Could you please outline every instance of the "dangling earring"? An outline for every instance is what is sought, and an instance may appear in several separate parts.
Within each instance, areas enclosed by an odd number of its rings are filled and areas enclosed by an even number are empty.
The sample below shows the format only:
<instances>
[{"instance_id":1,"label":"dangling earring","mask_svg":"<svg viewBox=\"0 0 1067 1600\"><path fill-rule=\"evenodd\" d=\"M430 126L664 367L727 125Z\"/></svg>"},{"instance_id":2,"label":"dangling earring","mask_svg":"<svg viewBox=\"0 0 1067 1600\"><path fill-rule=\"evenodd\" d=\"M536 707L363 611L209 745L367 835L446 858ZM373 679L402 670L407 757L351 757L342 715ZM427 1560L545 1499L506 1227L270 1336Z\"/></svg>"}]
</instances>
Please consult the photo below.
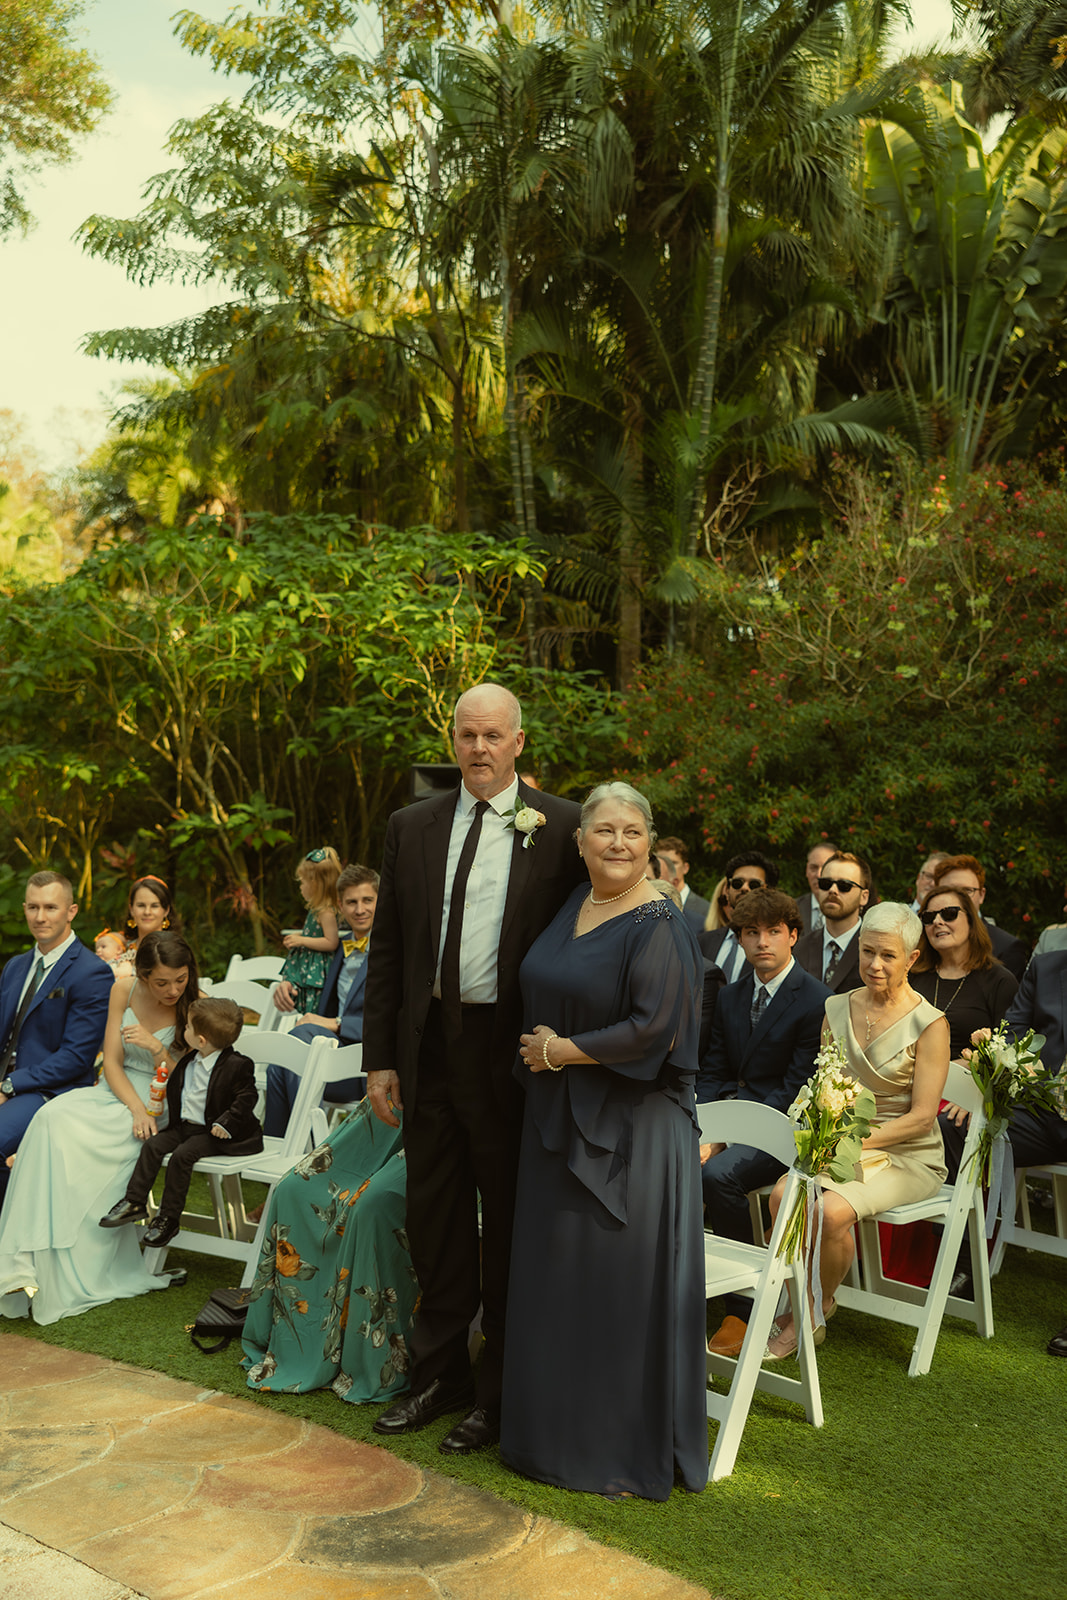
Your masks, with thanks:
<instances>
[{"instance_id":1,"label":"dangling earring","mask_svg":"<svg viewBox=\"0 0 1067 1600\"><path fill-rule=\"evenodd\" d=\"M169 915L164 917L161 926L163 930L169 929L170 925Z\"/></svg>"}]
</instances>

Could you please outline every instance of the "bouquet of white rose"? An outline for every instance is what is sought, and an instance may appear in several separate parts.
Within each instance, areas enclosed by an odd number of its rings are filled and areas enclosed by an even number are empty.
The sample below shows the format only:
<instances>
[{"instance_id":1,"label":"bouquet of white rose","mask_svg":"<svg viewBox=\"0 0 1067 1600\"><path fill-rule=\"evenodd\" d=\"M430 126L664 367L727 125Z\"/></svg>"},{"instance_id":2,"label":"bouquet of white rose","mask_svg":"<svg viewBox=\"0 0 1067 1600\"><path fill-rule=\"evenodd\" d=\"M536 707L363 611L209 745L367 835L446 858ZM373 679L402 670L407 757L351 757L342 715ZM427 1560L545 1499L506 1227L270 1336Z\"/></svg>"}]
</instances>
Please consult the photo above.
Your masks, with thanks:
<instances>
[{"instance_id":1,"label":"bouquet of white rose","mask_svg":"<svg viewBox=\"0 0 1067 1600\"><path fill-rule=\"evenodd\" d=\"M1039 1058L1046 1039L1031 1029L1019 1040L1010 1041L1002 1023L994 1033L988 1028L976 1030L971 1037L972 1048L960 1052L981 1092L986 1120L973 1158L975 1167L990 1194L987 1209L987 1234L991 1234L999 1205L1014 1208L1014 1171L1007 1136L1008 1119L1019 1108L1031 1111L1056 1108L1057 1081L1046 1069Z\"/></svg>"},{"instance_id":2,"label":"bouquet of white rose","mask_svg":"<svg viewBox=\"0 0 1067 1600\"><path fill-rule=\"evenodd\" d=\"M801 1089L787 1113L793 1122L797 1154L796 1168L805 1179L782 1237L779 1253L788 1261L793 1261L804 1247L808 1236L808 1224L819 1203L814 1179L824 1174L845 1182L854 1178L864 1139L868 1135L875 1110L875 1096L848 1074L846 1054L836 1040L822 1046L815 1060L815 1073Z\"/></svg>"}]
</instances>

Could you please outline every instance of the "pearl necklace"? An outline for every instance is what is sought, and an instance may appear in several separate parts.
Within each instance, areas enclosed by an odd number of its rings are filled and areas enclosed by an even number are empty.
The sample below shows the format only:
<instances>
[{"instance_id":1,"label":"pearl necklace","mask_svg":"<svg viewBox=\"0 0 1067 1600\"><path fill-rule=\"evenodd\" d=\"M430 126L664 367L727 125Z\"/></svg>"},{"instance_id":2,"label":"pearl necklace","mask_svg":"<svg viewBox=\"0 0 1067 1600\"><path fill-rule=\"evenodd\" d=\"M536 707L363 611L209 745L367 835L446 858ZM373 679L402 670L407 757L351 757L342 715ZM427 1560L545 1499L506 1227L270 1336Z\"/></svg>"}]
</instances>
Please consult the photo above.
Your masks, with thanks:
<instances>
[{"instance_id":1,"label":"pearl necklace","mask_svg":"<svg viewBox=\"0 0 1067 1600\"><path fill-rule=\"evenodd\" d=\"M591 887L588 898L588 902L594 906L600 906L617 901L625 897L635 889L644 880L643 876L637 880L626 889L617 895L597 900Z\"/></svg>"}]
</instances>

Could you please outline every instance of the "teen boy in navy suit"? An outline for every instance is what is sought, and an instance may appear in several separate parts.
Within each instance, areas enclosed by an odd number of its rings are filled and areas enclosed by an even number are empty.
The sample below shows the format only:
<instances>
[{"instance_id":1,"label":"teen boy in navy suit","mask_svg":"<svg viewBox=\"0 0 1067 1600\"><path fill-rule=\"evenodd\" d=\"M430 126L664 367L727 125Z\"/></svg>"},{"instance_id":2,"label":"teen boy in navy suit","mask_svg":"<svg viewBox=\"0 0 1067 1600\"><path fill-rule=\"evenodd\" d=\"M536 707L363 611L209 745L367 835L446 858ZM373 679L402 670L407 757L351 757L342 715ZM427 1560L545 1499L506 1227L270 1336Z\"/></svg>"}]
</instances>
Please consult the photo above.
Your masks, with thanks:
<instances>
[{"instance_id":1,"label":"teen boy in navy suit","mask_svg":"<svg viewBox=\"0 0 1067 1600\"><path fill-rule=\"evenodd\" d=\"M36 947L8 961L0 978L0 1205L10 1176L6 1161L16 1150L34 1113L49 1099L70 1089L93 1085L95 1061L103 1039L113 978L111 969L75 937L71 926L78 909L70 881L56 872L42 870L29 878L23 910Z\"/></svg>"},{"instance_id":2,"label":"teen boy in navy suit","mask_svg":"<svg viewBox=\"0 0 1067 1600\"><path fill-rule=\"evenodd\" d=\"M730 920L749 964L749 973L720 991L709 1047L696 1082L698 1103L734 1097L760 1102L785 1112L812 1071L819 1046L827 986L805 971L792 958L801 923L794 900L776 889L753 889L739 900ZM742 1241L751 1241L748 1193L776 1181L785 1169L775 1158L745 1145L701 1145L703 1191L709 1221L715 1233ZM741 1297L726 1296L726 1317L708 1347L717 1353L735 1355L741 1350L750 1302Z\"/></svg>"},{"instance_id":3,"label":"teen boy in navy suit","mask_svg":"<svg viewBox=\"0 0 1067 1600\"><path fill-rule=\"evenodd\" d=\"M326 976L317 1013L305 1015L293 1031L294 1037L309 1044L317 1036L335 1037L342 1046L362 1042L364 1001L372 927L378 898L379 874L372 869L356 864L343 869L337 880L337 896L342 920L348 925L349 933L343 936ZM269 1136L284 1135L300 1083L299 1076L271 1063L267 1072L264 1131ZM326 1100L343 1103L359 1097L361 1083L360 1077L329 1084Z\"/></svg>"}]
</instances>

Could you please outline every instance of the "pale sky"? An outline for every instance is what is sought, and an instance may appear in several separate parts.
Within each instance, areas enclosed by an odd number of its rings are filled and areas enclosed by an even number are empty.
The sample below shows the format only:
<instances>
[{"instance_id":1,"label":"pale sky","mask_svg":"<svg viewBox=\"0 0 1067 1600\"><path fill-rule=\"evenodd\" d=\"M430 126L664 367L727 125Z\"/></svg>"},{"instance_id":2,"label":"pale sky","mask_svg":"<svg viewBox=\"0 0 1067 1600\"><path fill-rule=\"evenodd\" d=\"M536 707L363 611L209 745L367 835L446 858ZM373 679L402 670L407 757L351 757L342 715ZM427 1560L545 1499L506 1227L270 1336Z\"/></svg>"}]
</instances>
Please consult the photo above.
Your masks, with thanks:
<instances>
[{"instance_id":1,"label":"pale sky","mask_svg":"<svg viewBox=\"0 0 1067 1600\"><path fill-rule=\"evenodd\" d=\"M171 33L175 0L91 0L84 17L85 44L97 57L116 94L116 106L69 166L51 170L30 192L29 203L39 222L28 237L0 240L0 409L14 412L46 467L64 467L103 438L114 393L127 377L144 375L148 369L86 357L79 348L89 332L121 327L162 325L206 307L213 292L163 284L140 290L121 269L87 256L72 235L92 213L130 218L140 210L144 182L173 164L162 149L169 129L179 118L195 116L219 100L239 98L240 83L213 73L208 63L183 51ZM913 0L913 36L919 45L947 37L951 20L948 0ZM189 9L220 20L231 8L221 0L189 0Z\"/></svg>"}]
</instances>

